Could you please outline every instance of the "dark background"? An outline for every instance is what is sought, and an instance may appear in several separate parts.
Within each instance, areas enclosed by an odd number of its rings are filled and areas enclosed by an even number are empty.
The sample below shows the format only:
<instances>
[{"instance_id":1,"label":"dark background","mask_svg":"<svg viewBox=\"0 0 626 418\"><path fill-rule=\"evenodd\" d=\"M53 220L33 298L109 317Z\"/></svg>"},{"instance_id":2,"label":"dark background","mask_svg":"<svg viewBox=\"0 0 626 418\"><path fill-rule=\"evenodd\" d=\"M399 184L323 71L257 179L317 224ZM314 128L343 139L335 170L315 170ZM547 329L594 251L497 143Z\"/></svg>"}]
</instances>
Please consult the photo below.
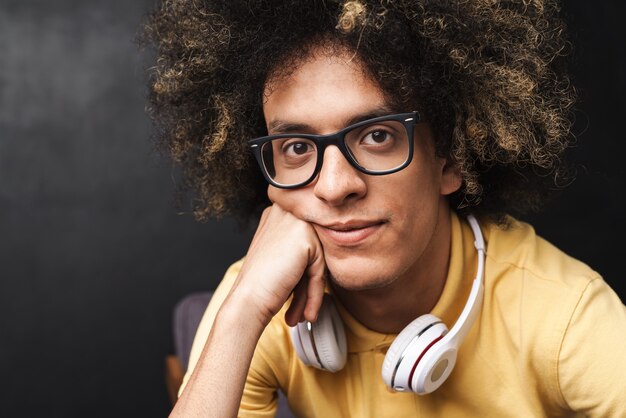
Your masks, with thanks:
<instances>
[{"instance_id":1,"label":"dark background","mask_svg":"<svg viewBox=\"0 0 626 418\"><path fill-rule=\"evenodd\" d=\"M178 299L187 293L214 287L229 264L244 254L251 231L239 231L232 220L199 224L189 215L179 215L174 205L175 169L153 149L150 122L144 112L149 51L139 51L133 40L153 0L109 1L80 0L34 1L0 0L0 416L21 417L45 416L72 417L150 417L167 415L169 407L163 382L163 359L171 349L171 310ZM626 289L621 269L626 230L623 205L625 188L623 126L625 118L626 32L621 21L626 14L626 2L565 1L564 7L576 49L572 66L581 96L576 127L578 142L572 153L579 177L542 215L530 217L539 232L572 255L595 267L626 301Z\"/></svg>"}]
</instances>

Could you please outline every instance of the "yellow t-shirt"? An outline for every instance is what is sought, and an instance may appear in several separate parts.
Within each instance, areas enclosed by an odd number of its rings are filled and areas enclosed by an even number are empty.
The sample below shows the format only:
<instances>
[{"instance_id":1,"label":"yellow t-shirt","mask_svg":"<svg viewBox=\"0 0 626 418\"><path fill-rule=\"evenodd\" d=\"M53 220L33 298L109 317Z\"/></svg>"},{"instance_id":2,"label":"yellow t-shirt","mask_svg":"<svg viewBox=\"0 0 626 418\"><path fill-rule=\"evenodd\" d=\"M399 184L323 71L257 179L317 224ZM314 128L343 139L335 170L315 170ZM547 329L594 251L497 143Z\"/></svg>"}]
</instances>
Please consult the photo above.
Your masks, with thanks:
<instances>
[{"instance_id":1,"label":"yellow t-shirt","mask_svg":"<svg viewBox=\"0 0 626 418\"><path fill-rule=\"evenodd\" d=\"M298 417L515 417L572 416L571 410L592 417L626 417L626 307L598 274L582 263L566 255L535 234L531 226L514 220L510 229L501 229L495 225L482 225L487 247L484 302L479 317L460 347L456 366L448 380L434 393L423 396L410 393L396 393L387 389L381 377L383 358L395 335L382 334L369 330L359 323L342 307L338 306L346 329L349 355L345 368L335 374L304 366L294 351L284 319L284 308L269 324L257 345L241 403L240 416L273 417L276 406L275 390L280 387L288 397L290 408ZM431 313L439 317L451 328L465 304L476 270L477 256L470 227L453 213L450 266L443 293ZM216 313L238 274L241 261L231 266L217 290L201 322L192 350L186 382L200 354Z\"/></svg>"}]
</instances>

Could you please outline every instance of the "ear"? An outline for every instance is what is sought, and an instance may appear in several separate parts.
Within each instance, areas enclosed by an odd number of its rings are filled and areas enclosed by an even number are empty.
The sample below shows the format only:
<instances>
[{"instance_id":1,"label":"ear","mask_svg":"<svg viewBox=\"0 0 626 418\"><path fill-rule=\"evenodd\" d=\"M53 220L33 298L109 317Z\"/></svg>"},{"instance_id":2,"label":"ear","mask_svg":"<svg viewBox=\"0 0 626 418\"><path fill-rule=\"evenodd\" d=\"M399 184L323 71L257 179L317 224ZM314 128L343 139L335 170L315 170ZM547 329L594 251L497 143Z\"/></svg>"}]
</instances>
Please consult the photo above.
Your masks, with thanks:
<instances>
[{"instance_id":1,"label":"ear","mask_svg":"<svg viewBox=\"0 0 626 418\"><path fill-rule=\"evenodd\" d=\"M456 165L451 163L447 159L443 158L441 160L442 164L441 168L442 172L440 188L440 195L448 195L453 193L457 191L461 187L462 179L460 171Z\"/></svg>"}]
</instances>

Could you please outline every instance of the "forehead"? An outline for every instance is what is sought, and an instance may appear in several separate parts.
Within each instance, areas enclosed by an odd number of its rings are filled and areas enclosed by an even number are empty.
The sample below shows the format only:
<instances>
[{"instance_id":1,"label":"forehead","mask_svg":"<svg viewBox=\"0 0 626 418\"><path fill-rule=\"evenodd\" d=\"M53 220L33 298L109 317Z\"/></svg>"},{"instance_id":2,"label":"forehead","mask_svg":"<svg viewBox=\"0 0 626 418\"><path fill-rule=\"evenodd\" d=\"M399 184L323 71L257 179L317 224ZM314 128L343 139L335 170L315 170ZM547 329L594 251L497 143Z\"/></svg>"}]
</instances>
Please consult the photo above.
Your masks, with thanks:
<instances>
[{"instance_id":1,"label":"forehead","mask_svg":"<svg viewBox=\"0 0 626 418\"><path fill-rule=\"evenodd\" d=\"M357 114L364 114L388 106L388 102L382 90L367 72L361 61L347 53L331 54L316 52L299 62L295 68L284 75L271 78L265 85L263 110L268 129L278 121L283 121L317 127L323 123L327 130L339 129L344 126L344 122L351 119Z\"/></svg>"}]
</instances>

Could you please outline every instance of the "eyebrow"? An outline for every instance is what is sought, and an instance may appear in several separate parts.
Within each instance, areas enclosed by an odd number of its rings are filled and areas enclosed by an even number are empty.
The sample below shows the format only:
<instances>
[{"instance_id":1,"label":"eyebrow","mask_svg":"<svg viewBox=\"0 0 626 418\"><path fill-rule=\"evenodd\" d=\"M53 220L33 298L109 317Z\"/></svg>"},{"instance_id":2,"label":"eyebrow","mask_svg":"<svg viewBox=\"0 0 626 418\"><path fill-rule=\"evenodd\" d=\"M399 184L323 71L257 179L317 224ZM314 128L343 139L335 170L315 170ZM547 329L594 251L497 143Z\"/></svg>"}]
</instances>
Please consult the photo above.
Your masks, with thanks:
<instances>
[{"instance_id":1,"label":"eyebrow","mask_svg":"<svg viewBox=\"0 0 626 418\"><path fill-rule=\"evenodd\" d=\"M278 119L270 122L268 126L268 132L273 132L274 134L289 133L308 133L314 131L313 127L307 124L285 121ZM386 105L381 106L353 116L345 122L344 127L345 127L370 119L391 114L393 113L392 108Z\"/></svg>"}]
</instances>

